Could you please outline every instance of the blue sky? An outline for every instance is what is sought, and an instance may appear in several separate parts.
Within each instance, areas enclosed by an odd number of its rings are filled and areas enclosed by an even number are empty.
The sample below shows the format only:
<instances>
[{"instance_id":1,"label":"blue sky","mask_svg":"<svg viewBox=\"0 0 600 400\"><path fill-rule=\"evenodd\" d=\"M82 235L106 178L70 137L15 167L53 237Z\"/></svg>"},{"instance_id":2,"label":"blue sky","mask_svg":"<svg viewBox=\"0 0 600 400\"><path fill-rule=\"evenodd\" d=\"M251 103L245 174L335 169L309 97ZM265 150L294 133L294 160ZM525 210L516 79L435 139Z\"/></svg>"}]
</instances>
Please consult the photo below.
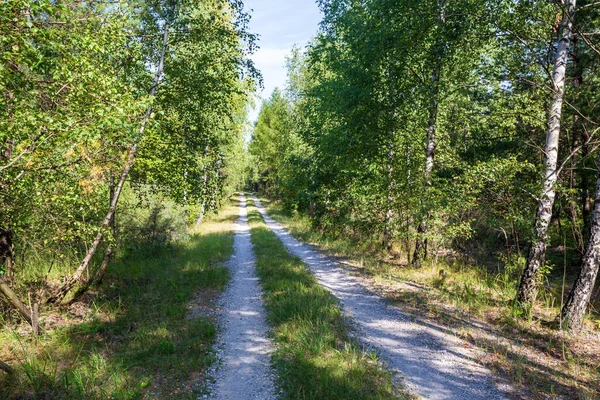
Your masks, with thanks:
<instances>
[{"instance_id":1,"label":"blue sky","mask_svg":"<svg viewBox=\"0 0 600 400\"><path fill-rule=\"evenodd\" d=\"M258 43L260 48L252 57L256 65L263 75L264 83L264 89L256 94L261 98L256 100L256 108L249 111L249 118L252 123L256 120L262 99L268 98L276 87L283 89L286 81L285 58L295 43L303 48L316 33L321 19L321 14L314 0L245 0L245 9L251 13L250 31L260 35Z\"/></svg>"}]
</instances>

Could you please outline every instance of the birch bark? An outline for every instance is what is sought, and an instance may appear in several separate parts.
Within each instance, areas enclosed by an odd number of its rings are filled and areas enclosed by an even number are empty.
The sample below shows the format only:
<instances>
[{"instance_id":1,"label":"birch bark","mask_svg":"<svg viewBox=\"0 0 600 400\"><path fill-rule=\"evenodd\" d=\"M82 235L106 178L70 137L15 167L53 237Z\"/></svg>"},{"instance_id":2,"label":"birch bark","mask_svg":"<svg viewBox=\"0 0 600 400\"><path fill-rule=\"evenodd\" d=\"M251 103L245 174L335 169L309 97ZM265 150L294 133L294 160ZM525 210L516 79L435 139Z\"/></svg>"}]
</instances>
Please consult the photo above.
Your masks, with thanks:
<instances>
[{"instance_id":1,"label":"birch bark","mask_svg":"<svg viewBox=\"0 0 600 400\"><path fill-rule=\"evenodd\" d=\"M424 178L425 182L424 189L426 198L432 183L432 177L434 166L434 161L437 144L436 138L437 130L437 120L439 104L439 85L441 70L441 63L443 54L441 33L438 33L437 43L435 47L435 53L433 59L433 71L431 76L430 97L429 113L427 133L426 158L425 174ZM427 235L429 226L428 224L429 214L430 213L426 212L417 228L417 235L412 262L413 266L420 267L422 263L427 257L428 245ZM439 5L439 23L443 25L446 21L444 0L440 0Z\"/></svg>"},{"instance_id":2,"label":"birch bark","mask_svg":"<svg viewBox=\"0 0 600 400\"><path fill-rule=\"evenodd\" d=\"M395 191L394 168L395 148L393 132L390 136L390 141L387 158L387 164L388 186L387 190L388 194L387 198L388 208L385 218L385 226L383 234L383 247L388 253L392 253L394 213L393 209L395 202L394 191Z\"/></svg>"},{"instance_id":3,"label":"birch bark","mask_svg":"<svg viewBox=\"0 0 600 400\"><path fill-rule=\"evenodd\" d=\"M429 109L429 116L427 134L426 159L425 178L425 193L432 184L432 176L434 165L435 152L437 145L436 139L437 127L438 103L439 81L440 67L438 62L432 74L431 99ZM423 218L417 229L417 238L412 263L415 266L420 266L427 256L427 249L428 241L426 237L428 230L428 220L429 216L427 212Z\"/></svg>"},{"instance_id":4,"label":"birch bark","mask_svg":"<svg viewBox=\"0 0 600 400\"><path fill-rule=\"evenodd\" d=\"M204 158L203 172L202 181L203 186L202 191L202 202L201 206L200 213L196 222L196 226L200 226L202 224L204 216L205 216L206 202L207 187L208 179L206 161L207 156L208 158L209 148L208 144L205 149Z\"/></svg>"},{"instance_id":5,"label":"birch bark","mask_svg":"<svg viewBox=\"0 0 600 400\"><path fill-rule=\"evenodd\" d=\"M545 261L548 232L555 196L555 186L557 179L557 167L559 140L561 126L562 108L564 98L566 70L569 54L569 49L572 38L572 22L576 5L576 0L564 0L564 10L556 52L552 78L553 92L548 115L544 163L545 169L541 193L538 203L535 231L528 257L527 263L522 276L517 296L517 302L524 309L530 308L538 293L541 274Z\"/></svg>"}]
</instances>

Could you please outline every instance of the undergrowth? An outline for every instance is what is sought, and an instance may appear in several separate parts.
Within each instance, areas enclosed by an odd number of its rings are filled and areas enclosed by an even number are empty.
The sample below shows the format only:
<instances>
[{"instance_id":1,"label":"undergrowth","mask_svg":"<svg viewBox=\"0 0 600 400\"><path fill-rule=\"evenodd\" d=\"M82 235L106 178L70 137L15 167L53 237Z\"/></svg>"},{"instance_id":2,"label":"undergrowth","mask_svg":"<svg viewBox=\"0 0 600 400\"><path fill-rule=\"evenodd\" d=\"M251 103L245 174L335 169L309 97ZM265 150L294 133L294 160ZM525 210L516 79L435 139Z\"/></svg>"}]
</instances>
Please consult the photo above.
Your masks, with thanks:
<instances>
[{"instance_id":1,"label":"undergrowth","mask_svg":"<svg viewBox=\"0 0 600 400\"><path fill-rule=\"evenodd\" d=\"M190 319L187 315L190 300L200 291L207 289L223 290L229 278L228 269L220 264L229 258L233 250L233 233L231 224L238 204L231 204L227 210L206 223L204 228L159 247L142 246L133 243L111 264L103 285L93 290L76 303L56 310L44 310L41 321L48 331L47 335L35 338L28 334L25 326L0 321L0 359L9 363L16 369L12 375L0 374L0 399L133 399L196 398L201 389L199 382L206 367L212 363L214 358L211 348L215 338L216 329L213 321L205 317Z\"/></svg>"},{"instance_id":2,"label":"undergrowth","mask_svg":"<svg viewBox=\"0 0 600 400\"><path fill-rule=\"evenodd\" d=\"M562 275L546 275L533 315L526 319L513 304L525 259L513 255L493 266L472 264L457 258L433 257L420 268L414 268L407 265L406 261L388 258L371 240L360 241L355 238L333 236L324 231L315 230L305 214L288 212L277 202L261 199L272 217L287 227L292 235L303 241L311 243L336 256L350 269L366 276L383 295L419 318L427 316L451 328L456 334L486 350L488 355L484 362L492 369L500 372L519 385L527 388L535 398L559 395L590 399L600 399L600 366L597 361L600 356L600 345L597 332L600 327L600 316L595 313L587 316L588 336L569 336L559 332L555 318L560 311L562 291ZM475 337L479 323L473 324L473 317L490 324L488 336Z\"/></svg>"},{"instance_id":3,"label":"undergrowth","mask_svg":"<svg viewBox=\"0 0 600 400\"><path fill-rule=\"evenodd\" d=\"M396 399L390 375L380 367L374 354L362 351L356 343L349 339L345 322L338 304L326 290L322 288L300 259L290 255L276 236L268 229L250 198L248 202L252 241L257 258L257 270L263 289L268 318L274 329L274 336L277 346L273 359L285 397L291 399Z\"/></svg>"}]
</instances>

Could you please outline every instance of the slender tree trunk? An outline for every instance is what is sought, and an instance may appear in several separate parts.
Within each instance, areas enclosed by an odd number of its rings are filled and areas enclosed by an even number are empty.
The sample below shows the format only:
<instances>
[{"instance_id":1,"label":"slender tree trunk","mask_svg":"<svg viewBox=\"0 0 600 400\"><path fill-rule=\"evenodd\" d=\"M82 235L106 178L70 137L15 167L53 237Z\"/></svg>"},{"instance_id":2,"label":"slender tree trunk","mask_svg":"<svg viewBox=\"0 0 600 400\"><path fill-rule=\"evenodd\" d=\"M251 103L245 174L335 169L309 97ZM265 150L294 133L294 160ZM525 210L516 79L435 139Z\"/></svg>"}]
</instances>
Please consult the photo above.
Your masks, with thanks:
<instances>
[{"instance_id":1,"label":"slender tree trunk","mask_svg":"<svg viewBox=\"0 0 600 400\"><path fill-rule=\"evenodd\" d=\"M572 20L574 15L576 0L564 0L564 10L559 39L555 57L552 80L553 92L548 117L544 162L545 170L541 194L538 204L535 232L530 249L527 263L522 276L516 300L522 308L529 309L537 296L540 282L540 273L545 263L545 258L549 224L551 219L555 196L555 184L557 180L557 164L560 128L565 87L566 68L569 55L569 48L572 35Z\"/></svg>"},{"instance_id":2,"label":"slender tree trunk","mask_svg":"<svg viewBox=\"0 0 600 400\"><path fill-rule=\"evenodd\" d=\"M215 183L213 192L211 198L210 206L210 210L215 210L217 207L217 197L220 186L220 169L222 165L222 158L220 155L217 161L215 176Z\"/></svg>"},{"instance_id":3,"label":"slender tree trunk","mask_svg":"<svg viewBox=\"0 0 600 400\"><path fill-rule=\"evenodd\" d=\"M575 183L571 185L571 189L578 187L581 198L581 213L583 220L583 228L576 233L576 239L578 243L578 249L582 257L585 255L585 242L589 235L591 206L588 173L585 166L589 152L589 136L583 125L583 122L578 114L573 113L572 130L573 142L572 149L576 149L580 145L580 159L578 168L574 165L572 169L574 176L571 180ZM582 67L580 58L578 42L578 34L573 33L572 40L572 67L574 72L573 83L573 98L576 99L583 81ZM572 217L574 222L578 219L577 209L573 208ZM577 227L578 223L574 223L573 227ZM573 164L576 164L574 159Z\"/></svg>"},{"instance_id":4,"label":"slender tree trunk","mask_svg":"<svg viewBox=\"0 0 600 400\"><path fill-rule=\"evenodd\" d=\"M217 197L219 186L219 170L217 170L215 174L216 176L216 180L211 197L210 206L210 210L215 210L217 206Z\"/></svg>"},{"instance_id":5,"label":"slender tree trunk","mask_svg":"<svg viewBox=\"0 0 600 400\"><path fill-rule=\"evenodd\" d=\"M392 253L393 236L394 212L393 208L395 203L394 190L395 192L394 168L395 148L394 137L393 132L390 136L390 141L387 158L387 179L388 177L387 197L388 209L385 218L385 226L383 234L383 247L388 253Z\"/></svg>"},{"instance_id":6,"label":"slender tree trunk","mask_svg":"<svg viewBox=\"0 0 600 400\"><path fill-rule=\"evenodd\" d=\"M429 117L427 133L426 159L425 178L425 196L427 196L432 183L432 175L434 167L434 161L437 142L436 143L437 125L438 105L439 77L440 72L439 61L432 75L431 97L429 111ZM417 229L417 237L412 262L414 266L420 267L422 263L427 257L427 251L428 241L426 237L428 230L428 222L429 216L427 211L421 221Z\"/></svg>"},{"instance_id":7,"label":"slender tree trunk","mask_svg":"<svg viewBox=\"0 0 600 400\"><path fill-rule=\"evenodd\" d=\"M85 283L76 293L73 297L70 303L77 301L82 295L86 293L93 284L99 285L102 281L113 254L113 245L110 243L105 252L103 260L100 267L94 276L90 276ZM109 205L112 204L115 197L115 185L114 174L111 172L109 187ZM110 225L111 233L114 240L116 233L116 210L111 219Z\"/></svg>"},{"instance_id":8,"label":"slender tree trunk","mask_svg":"<svg viewBox=\"0 0 600 400\"><path fill-rule=\"evenodd\" d=\"M561 319L563 329L567 329L572 332L577 332L581 330L584 316L592 294L598 273L600 258L600 171L599 169L595 192L594 208L592 213L590 227L591 225L590 237L587 243L585 253L582 262L582 266L577 279L562 310ZM597 160L600 162L600 152Z\"/></svg>"},{"instance_id":9,"label":"slender tree trunk","mask_svg":"<svg viewBox=\"0 0 600 400\"><path fill-rule=\"evenodd\" d=\"M204 197L202 200L200 212L198 218L196 222L196 226L200 226L202 224L204 216L205 216L206 200Z\"/></svg>"},{"instance_id":10,"label":"slender tree trunk","mask_svg":"<svg viewBox=\"0 0 600 400\"><path fill-rule=\"evenodd\" d=\"M95 278L93 284L97 285L101 284L104 278L107 268L114 253L114 245L110 244L107 248L103 261L100 268L97 273ZM112 217L110 225L111 230L111 234L114 242L116 239L116 220L117 216L115 211ZM112 202L115 197L115 183L114 176L111 172L110 183L110 201Z\"/></svg>"},{"instance_id":11,"label":"slender tree trunk","mask_svg":"<svg viewBox=\"0 0 600 400\"><path fill-rule=\"evenodd\" d=\"M10 282L14 279L14 245L12 239L12 231L7 228L0 228L0 267L2 264L6 264L6 270L5 279Z\"/></svg>"},{"instance_id":12,"label":"slender tree trunk","mask_svg":"<svg viewBox=\"0 0 600 400\"><path fill-rule=\"evenodd\" d=\"M10 282L14 279L14 247L12 239L12 231L8 228L0 228L0 265L6 262L6 270L5 279ZM4 149L1 155L6 161L10 161L13 156L13 140L7 140L4 144ZM7 103L8 105L12 96L10 92L6 96ZM9 187L5 190L9 191Z\"/></svg>"},{"instance_id":13,"label":"slender tree trunk","mask_svg":"<svg viewBox=\"0 0 600 400\"><path fill-rule=\"evenodd\" d=\"M187 167L184 172L184 186L183 201L183 205L186 206L187 206L187 196L188 198L187 191L188 172Z\"/></svg>"},{"instance_id":14,"label":"slender tree trunk","mask_svg":"<svg viewBox=\"0 0 600 400\"><path fill-rule=\"evenodd\" d=\"M6 271L7 279L12 282L15 278L14 263L13 253L6 259L7 268L6 266Z\"/></svg>"},{"instance_id":15,"label":"slender tree trunk","mask_svg":"<svg viewBox=\"0 0 600 400\"><path fill-rule=\"evenodd\" d=\"M582 162L581 175L581 193L582 191L581 205L582 215L584 223L583 232L582 232L584 239L589 233L589 225L591 210L591 206L589 185L588 172L585 167L586 160L589 154L589 148L588 143L589 139L589 135L586 129L581 129L581 154Z\"/></svg>"},{"instance_id":16,"label":"slender tree trunk","mask_svg":"<svg viewBox=\"0 0 600 400\"><path fill-rule=\"evenodd\" d=\"M67 279L60 288L56 290L53 294L46 302L52 304L60 303L82 277L84 273L88 268L91 261L103 239L104 232L110 224L115 213L119 198L131 168L135 161L138 147L136 142L130 147L129 156L115 190L114 197L107 214L96 237L83 260L72 276ZM154 98L155 92L162 74L164 65L164 60L169 34L169 24L165 24L163 38L162 49L158 66L150 93L152 99ZM148 120L152 111L152 104L150 104L145 114L138 134L138 138L142 137Z\"/></svg>"},{"instance_id":17,"label":"slender tree trunk","mask_svg":"<svg viewBox=\"0 0 600 400\"><path fill-rule=\"evenodd\" d=\"M114 245L112 244L107 247L101 266L97 272L93 282L90 282L95 285L100 285L104 278L107 268L114 253ZM113 214L110 225L111 233L113 240L116 240L116 219L117 215L115 210L115 214ZM115 183L114 176L111 172L110 183L110 198L111 204L115 197Z\"/></svg>"},{"instance_id":18,"label":"slender tree trunk","mask_svg":"<svg viewBox=\"0 0 600 400\"><path fill-rule=\"evenodd\" d=\"M429 116L427 132L427 136L426 157L424 197L428 196L432 181L435 153L437 145L436 137L437 131L437 120L439 104L439 84L441 71L442 57L442 38L438 36L435 51L437 53L433 55L433 71L431 77L430 95ZM423 215L417 230L417 237L415 243L415 248L412 261L413 266L420 267L423 261L427 258L428 248L428 242L427 238L429 213L428 211ZM438 18L441 24L445 24L445 11L444 0L439 0L439 13ZM423 203L426 202L424 198Z\"/></svg>"},{"instance_id":19,"label":"slender tree trunk","mask_svg":"<svg viewBox=\"0 0 600 400\"><path fill-rule=\"evenodd\" d=\"M202 202L201 206L200 213L196 222L196 226L200 226L202 224L205 213L206 205L206 197L208 178L206 164L206 159L203 167L202 186L203 184L202 193ZM205 151L204 158L208 157L209 147L207 144Z\"/></svg>"},{"instance_id":20,"label":"slender tree trunk","mask_svg":"<svg viewBox=\"0 0 600 400\"><path fill-rule=\"evenodd\" d=\"M9 374L14 372L13 368L11 367L7 364L1 361L0 362L0 370L2 370Z\"/></svg>"},{"instance_id":21,"label":"slender tree trunk","mask_svg":"<svg viewBox=\"0 0 600 400\"><path fill-rule=\"evenodd\" d=\"M189 152L189 144L186 136L184 139L185 142L186 152L184 171L183 178L184 181L183 186L183 198L184 214L187 226L188 208L187 210L188 200L188 178L189 172L188 174L189 161L187 155Z\"/></svg>"}]
</instances>

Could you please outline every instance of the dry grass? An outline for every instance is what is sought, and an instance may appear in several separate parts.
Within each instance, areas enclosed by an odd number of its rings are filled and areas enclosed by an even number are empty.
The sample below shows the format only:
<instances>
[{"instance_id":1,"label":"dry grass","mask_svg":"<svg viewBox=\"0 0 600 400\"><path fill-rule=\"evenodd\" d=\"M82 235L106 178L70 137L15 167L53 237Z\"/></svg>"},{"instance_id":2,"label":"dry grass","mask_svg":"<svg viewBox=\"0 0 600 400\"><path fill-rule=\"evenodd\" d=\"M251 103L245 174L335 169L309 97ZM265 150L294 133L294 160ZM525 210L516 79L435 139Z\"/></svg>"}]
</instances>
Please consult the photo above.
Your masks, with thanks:
<instances>
[{"instance_id":1,"label":"dry grass","mask_svg":"<svg viewBox=\"0 0 600 400\"><path fill-rule=\"evenodd\" d=\"M218 215L209 215L200 226L193 226L190 230L192 234L204 235L217 233L232 232L234 228L235 223L238 218L239 210L238 208L240 199L237 195L233 195L230 199L230 201L228 205L219 211Z\"/></svg>"}]
</instances>

